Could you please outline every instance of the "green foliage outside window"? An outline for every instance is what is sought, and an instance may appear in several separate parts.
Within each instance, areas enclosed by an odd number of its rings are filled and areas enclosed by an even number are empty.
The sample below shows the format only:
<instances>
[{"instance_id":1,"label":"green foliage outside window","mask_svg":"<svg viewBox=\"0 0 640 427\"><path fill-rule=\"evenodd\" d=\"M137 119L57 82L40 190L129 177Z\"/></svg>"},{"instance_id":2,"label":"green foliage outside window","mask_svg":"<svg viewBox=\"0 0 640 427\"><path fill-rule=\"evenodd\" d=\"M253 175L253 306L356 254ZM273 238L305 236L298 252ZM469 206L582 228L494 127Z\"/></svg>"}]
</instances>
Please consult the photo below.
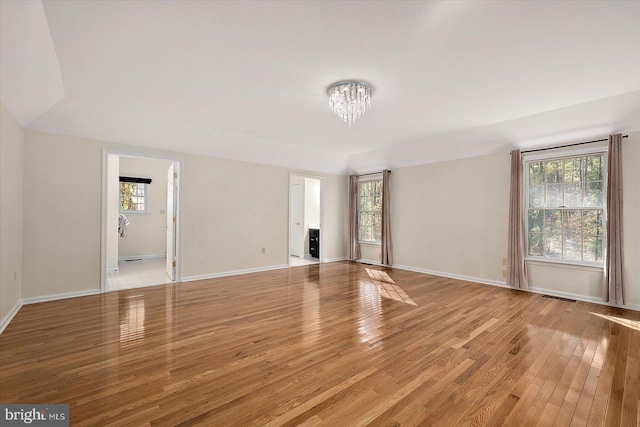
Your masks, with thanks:
<instances>
[{"instance_id":1,"label":"green foliage outside window","mask_svg":"<svg viewBox=\"0 0 640 427\"><path fill-rule=\"evenodd\" d=\"M144 212L146 209L145 184L141 183L125 182L120 182L120 211L123 212L131 211L136 212Z\"/></svg>"},{"instance_id":2,"label":"green foliage outside window","mask_svg":"<svg viewBox=\"0 0 640 427\"><path fill-rule=\"evenodd\" d=\"M369 181L363 181L359 183L359 196L358 200L359 224L359 240L367 242L380 242L382 225L381 215L382 207L382 180L371 180Z\"/></svg>"},{"instance_id":3,"label":"green foliage outside window","mask_svg":"<svg viewBox=\"0 0 640 427\"><path fill-rule=\"evenodd\" d=\"M573 261L601 262L603 258L604 194L604 154L541 161L528 162L528 183L529 187L527 217L528 241L527 254L532 256Z\"/></svg>"}]
</instances>

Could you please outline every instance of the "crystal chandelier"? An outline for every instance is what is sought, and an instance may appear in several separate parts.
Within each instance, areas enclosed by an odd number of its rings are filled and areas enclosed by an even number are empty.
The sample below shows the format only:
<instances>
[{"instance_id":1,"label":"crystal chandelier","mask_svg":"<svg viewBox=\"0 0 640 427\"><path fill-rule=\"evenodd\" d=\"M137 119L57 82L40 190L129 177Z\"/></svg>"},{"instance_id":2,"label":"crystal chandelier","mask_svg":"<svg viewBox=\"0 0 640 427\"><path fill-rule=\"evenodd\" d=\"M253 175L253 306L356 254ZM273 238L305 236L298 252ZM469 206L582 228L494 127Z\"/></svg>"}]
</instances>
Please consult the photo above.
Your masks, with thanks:
<instances>
[{"instance_id":1,"label":"crystal chandelier","mask_svg":"<svg viewBox=\"0 0 640 427\"><path fill-rule=\"evenodd\" d=\"M328 91L330 108L351 127L352 123L363 115L370 106L371 90L367 85L360 82L347 81L337 83L330 87Z\"/></svg>"}]
</instances>

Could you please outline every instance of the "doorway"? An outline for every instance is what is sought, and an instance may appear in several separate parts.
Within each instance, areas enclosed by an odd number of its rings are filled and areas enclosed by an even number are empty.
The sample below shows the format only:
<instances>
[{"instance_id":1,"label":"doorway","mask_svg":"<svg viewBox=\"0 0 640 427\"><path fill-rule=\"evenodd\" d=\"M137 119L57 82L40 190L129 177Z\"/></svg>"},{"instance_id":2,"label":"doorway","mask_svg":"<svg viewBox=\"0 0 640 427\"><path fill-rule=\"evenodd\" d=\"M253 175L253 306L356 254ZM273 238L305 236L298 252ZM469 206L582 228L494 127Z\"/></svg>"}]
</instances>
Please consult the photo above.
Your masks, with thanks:
<instances>
[{"instance_id":1,"label":"doorway","mask_svg":"<svg viewBox=\"0 0 640 427\"><path fill-rule=\"evenodd\" d=\"M322 262L323 246L322 235L322 178L294 174L290 174L289 185L289 266L316 264Z\"/></svg>"},{"instance_id":2,"label":"doorway","mask_svg":"<svg viewBox=\"0 0 640 427\"><path fill-rule=\"evenodd\" d=\"M157 285L174 282L180 279L178 234L180 229L179 200L179 173L181 164L180 160L176 159L123 152L103 150L103 170L101 278L101 288L103 292Z\"/></svg>"}]
</instances>

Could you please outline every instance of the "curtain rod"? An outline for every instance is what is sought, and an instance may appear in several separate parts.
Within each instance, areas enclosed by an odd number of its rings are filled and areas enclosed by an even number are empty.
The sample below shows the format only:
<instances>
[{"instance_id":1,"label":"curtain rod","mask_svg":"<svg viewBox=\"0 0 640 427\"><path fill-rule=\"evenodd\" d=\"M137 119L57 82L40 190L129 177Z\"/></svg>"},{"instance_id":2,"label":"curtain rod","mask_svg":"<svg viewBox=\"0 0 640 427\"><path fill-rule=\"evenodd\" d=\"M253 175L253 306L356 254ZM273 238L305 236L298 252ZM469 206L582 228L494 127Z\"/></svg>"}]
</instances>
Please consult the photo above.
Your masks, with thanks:
<instances>
[{"instance_id":1,"label":"curtain rod","mask_svg":"<svg viewBox=\"0 0 640 427\"><path fill-rule=\"evenodd\" d=\"M358 177L373 175L383 174L383 171L378 171L380 172L375 172L363 174L355 175ZM390 169L389 172L390 173L391 173Z\"/></svg>"},{"instance_id":2,"label":"curtain rod","mask_svg":"<svg viewBox=\"0 0 640 427\"><path fill-rule=\"evenodd\" d=\"M535 152L543 151L568 147L576 146L593 143L599 142L603 142L608 141L608 137L603 139L593 140L563 145L551 147L542 148L538 149L527 150L521 151L521 154ZM622 138L628 138L628 135L623 135Z\"/></svg>"}]
</instances>

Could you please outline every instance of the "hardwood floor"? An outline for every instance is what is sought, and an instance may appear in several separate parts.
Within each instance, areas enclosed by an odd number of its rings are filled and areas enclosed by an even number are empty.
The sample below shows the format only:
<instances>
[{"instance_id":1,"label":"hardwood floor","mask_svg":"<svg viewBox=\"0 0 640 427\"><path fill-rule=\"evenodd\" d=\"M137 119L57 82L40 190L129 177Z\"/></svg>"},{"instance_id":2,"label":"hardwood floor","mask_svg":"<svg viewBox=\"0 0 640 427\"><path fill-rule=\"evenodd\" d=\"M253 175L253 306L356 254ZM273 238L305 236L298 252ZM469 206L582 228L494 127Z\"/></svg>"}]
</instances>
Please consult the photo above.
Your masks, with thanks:
<instances>
[{"instance_id":1,"label":"hardwood floor","mask_svg":"<svg viewBox=\"0 0 640 427\"><path fill-rule=\"evenodd\" d=\"M197 282L172 284L24 306L0 337L0 403L69 403L73 426L138 425L272 426L289 425L443 425L637 426L640 408L640 313L597 305L561 301L534 294L387 268L387 275L365 271L381 269L345 262L307 266ZM383 284L392 281L401 291Z\"/></svg>"}]
</instances>

